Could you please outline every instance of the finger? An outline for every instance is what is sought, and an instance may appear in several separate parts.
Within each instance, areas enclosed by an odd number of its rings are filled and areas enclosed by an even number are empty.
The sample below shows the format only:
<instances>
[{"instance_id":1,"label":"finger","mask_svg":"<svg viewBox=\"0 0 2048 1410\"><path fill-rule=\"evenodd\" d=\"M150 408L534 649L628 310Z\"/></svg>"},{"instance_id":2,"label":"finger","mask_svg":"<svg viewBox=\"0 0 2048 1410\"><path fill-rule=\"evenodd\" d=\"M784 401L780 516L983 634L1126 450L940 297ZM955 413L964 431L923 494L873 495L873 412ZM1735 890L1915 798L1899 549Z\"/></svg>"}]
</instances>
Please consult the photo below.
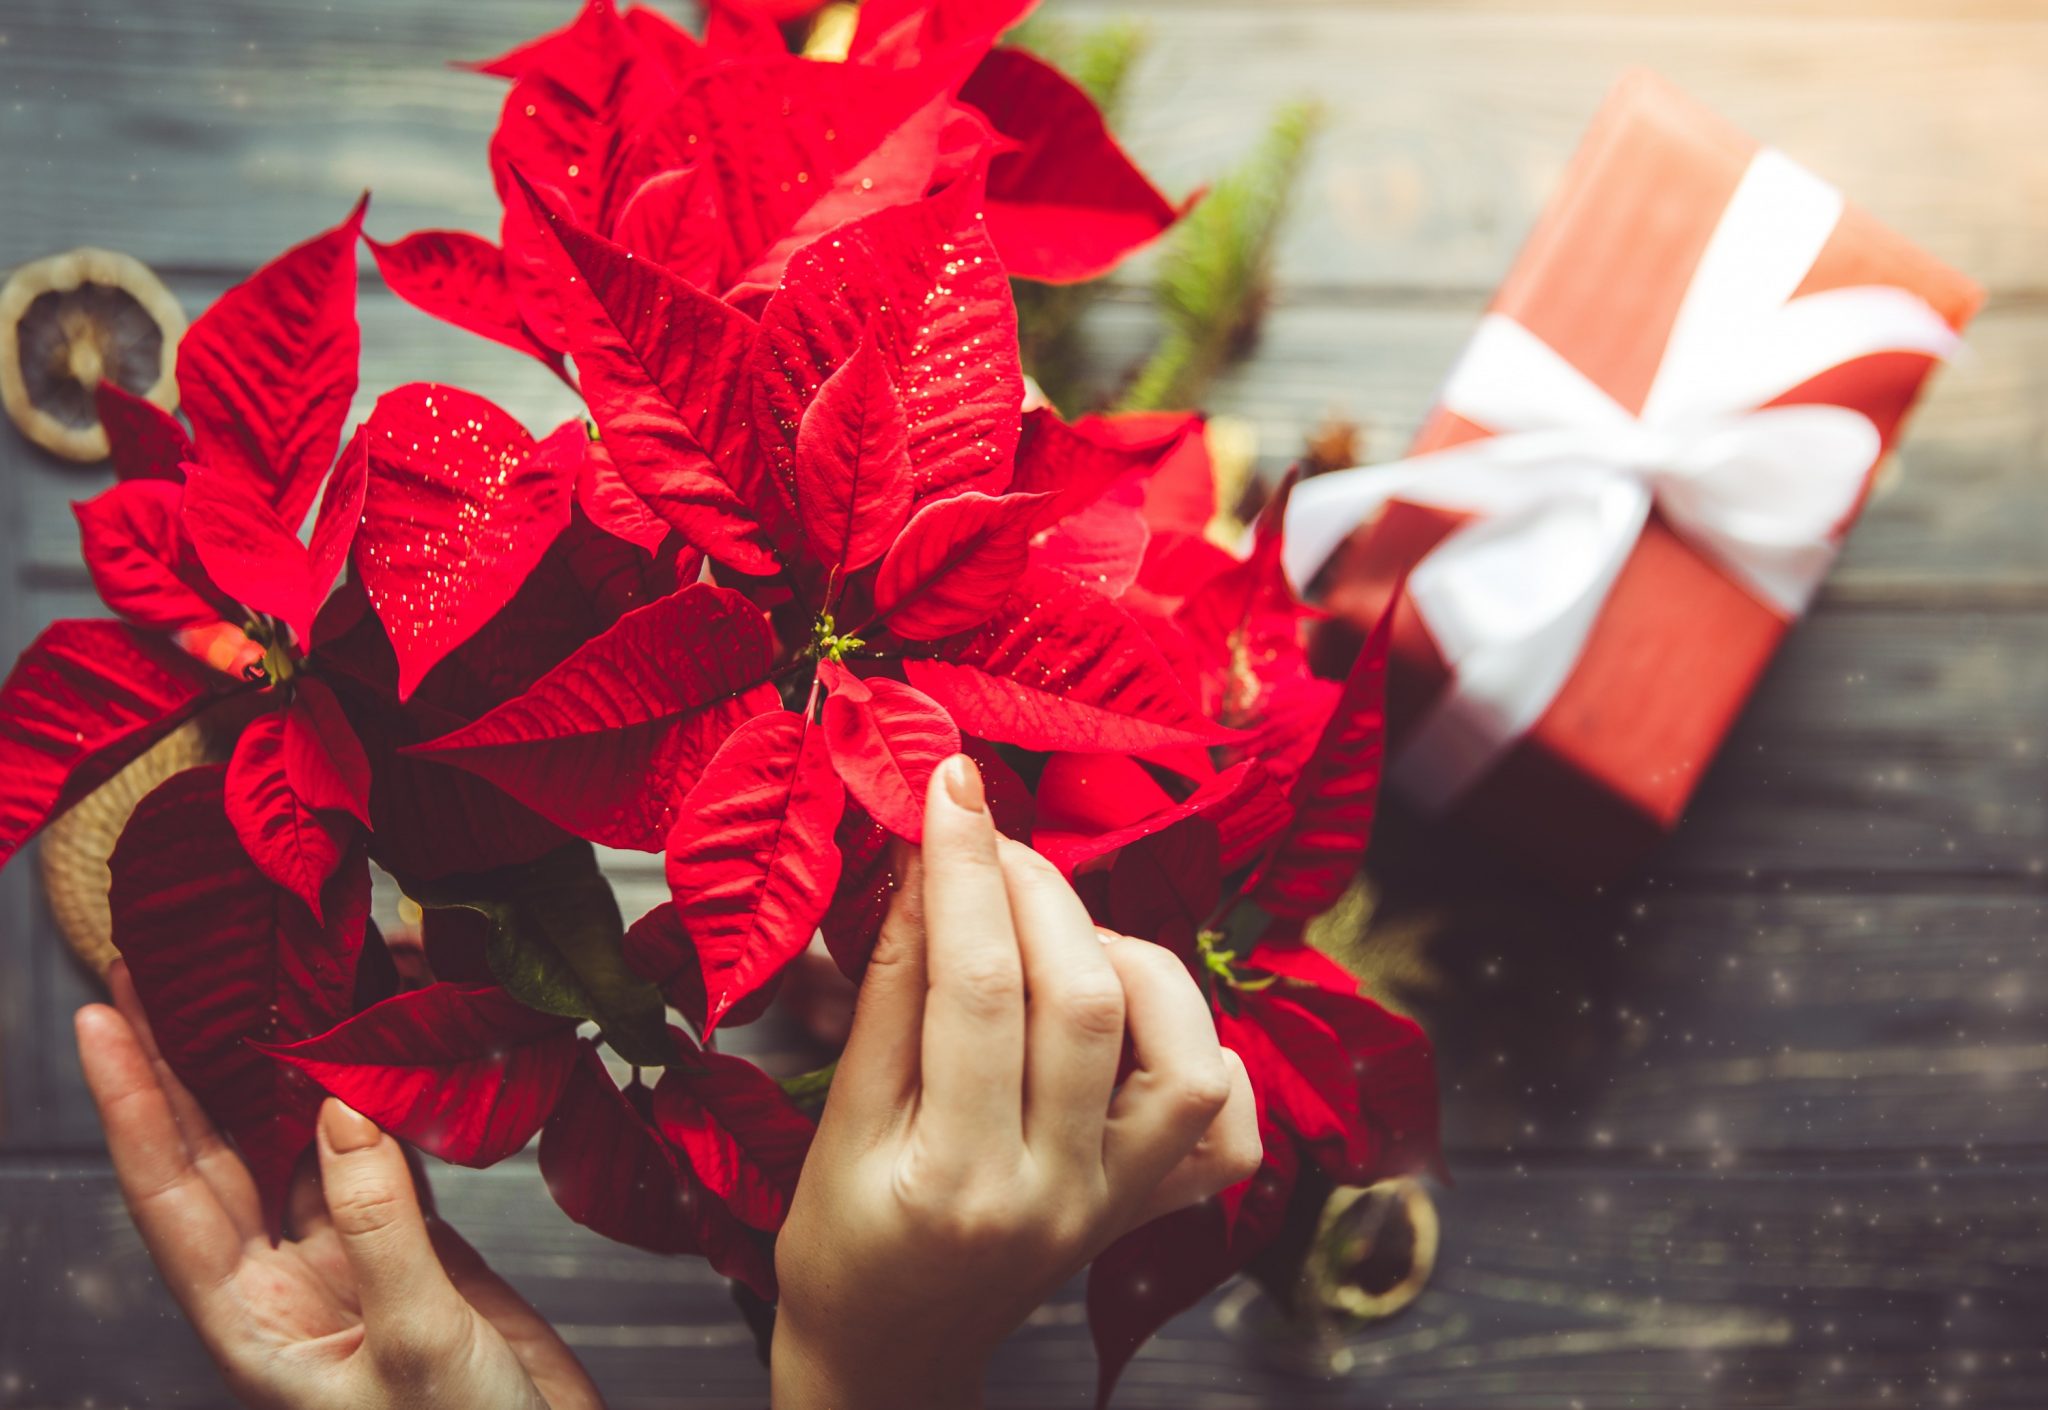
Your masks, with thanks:
<instances>
[{"instance_id":1,"label":"finger","mask_svg":"<svg viewBox=\"0 0 2048 1410\"><path fill-rule=\"evenodd\" d=\"M261 1197L248 1167L220 1135L210 1118L161 1055L126 962L116 958L106 976L117 1009L130 1026L165 1095L192 1163L210 1186L243 1239L253 1238L264 1231Z\"/></svg>"},{"instance_id":2,"label":"finger","mask_svg":"<svg viewBox=\"0 0 2048 1410\"><path fill-rule=\"evenodd\" d=\"M1193 1148L1227 1104L1233 1087L1232 1070L1223 1055L1206 1000L1180 960L1164 947L1126 938L1104 948L1125 986L1128 1024L1136 1065L1111 1102L1103 1156L1114 1195L1134 1203L1142 1202Z\"/></svg>"},{"instance_id":3,"label":"finger","mask_svg":"<svg viewBox=\"0 0 2048 1410\"><path fill-rule=\"evenodd\" d=\"M167 1098L130 1025L115 1009L95 1004L80 1009L74 1022L87 1084L100 1113L117 1179L131 1216L152 1257L181 1306L206 1331L202 1308L205 1292L223 1283L238 1266L244 1241L211 1187L193 1164Z\"/></svg>"},{"instance_id":4,"label":"finger","mask_svg":"<svg viewBox=\"0 0 2048 1410\"><path fill-rule=\"evenodd\" d=\"M1125 1014L1123 985L1086 908L1056 867L1029 847L1000 838L998 852L1009 894L1012 921L1019 939L1028 998L1024 1121L1026 1144L1075 1168L1097 1173L1102 1167L1105 1122L1121 1054Z\"/></svg>"},{"instance_id":5,"label":"finger","mask_svg":"<svg viewBox=\"0 0 2048 1410\"><path fill-rule=\"evenodd\" d=\"M827 1110L834 1120L852 1122L872 1131L886 1128L908 1110L917 1088L927 977L922 863L917 849L899 841L893 851L891 869L897 886L859 988L853 1025L833 1079Z\"/></svg>"},{"instance_id":6,"label":"finger","mask_svg":"<svg viewBox=\"0 0 2048 1410\"><path fill-rule=\"evenodd\" d=\"M1162 1180L1132 1222L1133 1226L1198 1203L1255 1175L1265 1154L1258 1127L1255 1099L1246 1068L1238 1054L1227 1048L1222 1053L1230 1071L1231 1090L1223 1109L1191 1150Z\"/></svg>"},{"instance_id":7,"label":"finger","mask_svg":"<svg viewBox=\"0 0 2048 1410\"><path fill-rule=\"evenodd\" d=\"M1023 973L993 826L977 769L964 755L954 755L936 769L928 789L923 837L928 980L921 1061L920 1123L929 1118L936 1148L983 1156L998 1144L1021 1142L1025 1023Z\"/></svg>"},{"instance_id":8,"label":"finger","mask_svg":"<svg viewBox=\"0 0 2048 1410\"><path fill-rule=\"evenodd\" d=\"M545 1376L560 1378L570 1371L587 1383L578 1359L549 1323L515 1289L486 1264L485 1260L452 1226L435 1219L427 1225L432 1245L457 1293L503 1337L521 1364L538 1383ZM550 1406L558 1403L553 1395L549 1396Z\"/></svg>"},{"instance_id":9,"label":"finger","mask_svg":"<svg viewBox=\"0 0 2048 1410\"><path fill-rule=\"evenodd\" d=\"M364 1320L366 1348L380 1371L393 1380L410 1380L459 1352L470 1328L466 1310L433 1249L400 1143L336 1099L329 1098L319 1112L317 1146L329 1214L355 1280Z\"/></svg>"}]
</instances>

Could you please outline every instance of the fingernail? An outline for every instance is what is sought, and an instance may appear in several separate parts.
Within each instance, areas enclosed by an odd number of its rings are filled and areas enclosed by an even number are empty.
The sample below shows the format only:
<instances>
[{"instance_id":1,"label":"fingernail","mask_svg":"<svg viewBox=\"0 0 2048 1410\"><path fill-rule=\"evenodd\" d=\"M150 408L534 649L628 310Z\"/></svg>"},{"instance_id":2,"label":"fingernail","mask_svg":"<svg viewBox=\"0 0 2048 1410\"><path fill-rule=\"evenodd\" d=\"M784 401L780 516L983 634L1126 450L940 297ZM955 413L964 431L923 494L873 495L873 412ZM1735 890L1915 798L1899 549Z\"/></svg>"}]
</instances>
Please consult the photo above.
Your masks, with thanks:
<instances>
[{"instance_id":1,"label":"fingernail","mask_svg":"<svg viewBox=\"0 0 2048 1410\"><path fill-rule=\"evenodd\" d=\"M945 789L951 800L962 809L971 812L982 812L985 806L984 792L980 774L970 759L965 754L952 756L941 765Z\"/></svg>"},{"instance_id":2,"label":"fingernail","mask_svg":"<svg viewBox=\"0 0 2048 1410\"><path fill-rule=\"evenodd\" d=\"M323 1134L330 1148L337 1153L346 1153L375 1146L382 1134L376 1124L337 1099L329 1099L323 1106L320 1117Z\"/></svg>"},{"instance_id":3,"label":"fingernail","mask_svg":"<svg viewBox=\"0 0 2048 1410\"><path fill-rule=\"evenodd\" d=\"M1111 944L1126 938L1119 933L1097 926L1096 931L1098 941L1105 945Z\"/></svg>"}]
</instances>

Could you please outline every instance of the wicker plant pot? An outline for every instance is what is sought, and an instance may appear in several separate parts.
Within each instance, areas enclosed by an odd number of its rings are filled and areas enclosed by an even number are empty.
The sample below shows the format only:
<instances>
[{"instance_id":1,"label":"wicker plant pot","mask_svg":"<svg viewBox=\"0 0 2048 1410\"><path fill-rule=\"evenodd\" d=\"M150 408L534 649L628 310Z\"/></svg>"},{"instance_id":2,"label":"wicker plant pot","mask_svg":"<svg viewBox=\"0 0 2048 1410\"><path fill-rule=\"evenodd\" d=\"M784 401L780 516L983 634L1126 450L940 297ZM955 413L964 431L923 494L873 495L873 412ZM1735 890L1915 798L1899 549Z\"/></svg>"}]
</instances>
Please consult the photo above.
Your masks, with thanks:
<instances>
[{"instance_id":1,"label":"wicker plant pot","mask_svg":"<svg viewBox=\"0 0 2048 1410\"><path fill-rule=\"evenodd\" d=\"M226 758L227 749L214 732L195 720L172 732L43 829L39 849L41 875L50 910L71 950L96 974L103 975L115 956L108 898L110 879L108 862L127 821L143 798L171 776L190 767Z\"/></svg>"}]
</instances>

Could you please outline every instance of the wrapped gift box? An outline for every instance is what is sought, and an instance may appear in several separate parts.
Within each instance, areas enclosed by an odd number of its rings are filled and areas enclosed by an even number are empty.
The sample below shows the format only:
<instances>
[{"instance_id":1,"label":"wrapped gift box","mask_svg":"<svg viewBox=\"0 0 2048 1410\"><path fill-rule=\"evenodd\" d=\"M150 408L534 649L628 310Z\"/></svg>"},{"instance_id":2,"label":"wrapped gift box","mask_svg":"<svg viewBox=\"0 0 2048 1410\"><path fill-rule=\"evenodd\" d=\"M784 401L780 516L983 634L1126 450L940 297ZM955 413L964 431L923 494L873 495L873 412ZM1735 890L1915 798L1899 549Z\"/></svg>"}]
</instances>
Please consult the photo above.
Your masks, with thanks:
<instances>
[{"instance_id":1,"label":"wrapped gift box","mask_svg":"<svg viewBox=\"0 0 2048 1410\"><path fill-rule=\"evenodd\" d=\"M1929 373L1982 300L1974 285L1653 75L1635 74L1610 95L1407 461L1304 482L1288 521L1298 579L1314 575L1333 620L1319 649L1341 659L1405 580L1395 619L1390 782L1550 880L1581 887L1621 876L1675 823L1772 654L1810 595Z\"/></svg>"}]
</instances>

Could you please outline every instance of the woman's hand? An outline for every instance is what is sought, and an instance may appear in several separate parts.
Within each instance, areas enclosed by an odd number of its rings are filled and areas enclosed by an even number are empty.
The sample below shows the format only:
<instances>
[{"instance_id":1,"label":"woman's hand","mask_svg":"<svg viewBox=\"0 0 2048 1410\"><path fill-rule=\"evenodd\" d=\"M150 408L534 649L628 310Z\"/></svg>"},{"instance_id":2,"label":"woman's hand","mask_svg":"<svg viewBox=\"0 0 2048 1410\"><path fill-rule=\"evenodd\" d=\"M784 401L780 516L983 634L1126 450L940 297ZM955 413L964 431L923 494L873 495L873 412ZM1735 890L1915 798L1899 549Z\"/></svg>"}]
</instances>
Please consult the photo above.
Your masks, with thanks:
<instances>
[{"instance_id":1,"label":"woman's hand","mask_svg":"<svg viewBox=\"0 0 2048 1410\"><path fill-rule=\"evenodd\" d=\"M424 1218L403 1149L366 1118L329 1099L318 1122L318 1168L302 1171L290 1201L291 1238L273 1247L264 1231L257 1191L247 1169L159 1056L126 971L118 963L110 977L118 1010L97 1004L80 1010L76 1023L81 1055L128 1208L165 1280L239 1399L262 1410L426 1410L590 1410L603 1402L574 1356L548 1325L448 1226Z\"/></svg>"},{"instance_id":2,"label":"woman's hand","mask_svg":"<svg viewBox=\"0 0 2048 1410\"><path fill-rule=\"evenodd\" d=\"M1079 899L1050 863L995 833L973 763L958 755L937 769L927 798L921 862L908 862L860 992L856 1019L776 1253L782 1295L771 1359L776 1410L976 1406L987 1354L1060 1284L1124 1231L1250 1177L1261 1157L1251 1090L1241 1061L1219 1046L1207 1005L1180 960L1158 946L1099 934ZM1117 1075L1127 1036L1137 1064L1119 1086Z\"/></svg>"}]
</instances>

